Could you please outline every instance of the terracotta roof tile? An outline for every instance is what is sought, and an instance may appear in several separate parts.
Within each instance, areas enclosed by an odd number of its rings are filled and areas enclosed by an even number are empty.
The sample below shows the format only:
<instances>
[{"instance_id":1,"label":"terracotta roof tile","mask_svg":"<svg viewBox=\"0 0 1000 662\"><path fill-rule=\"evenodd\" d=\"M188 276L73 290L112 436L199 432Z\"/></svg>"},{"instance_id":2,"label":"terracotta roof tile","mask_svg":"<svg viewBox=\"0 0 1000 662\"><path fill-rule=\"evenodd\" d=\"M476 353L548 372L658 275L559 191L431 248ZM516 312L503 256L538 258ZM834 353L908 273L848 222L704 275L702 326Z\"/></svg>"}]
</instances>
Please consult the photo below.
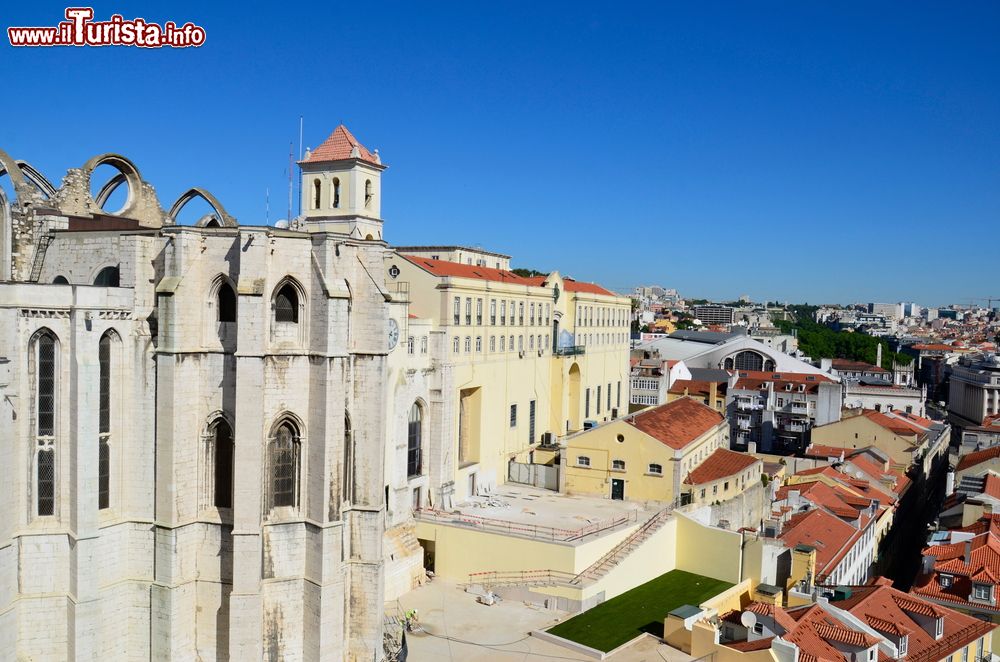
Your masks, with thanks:
<instances>
[{"instance_id":1,"label":"terracotta roof tile","mask_svg":"<svg viewBox=\"0 0 1000 662\"><path fill-rule=\"evenodd\" d=\"M593 283L583 282L564 276L563 279L563 285L565 290L571 292L597 294L608 296L618 296L613 292ZM545 282L545 277L536 277L526 278L535 285L540 286Z\"/></svg>"},{"instance_id":2,"label":"terracotta roof tile","mask_svg":"<svg viewBox=\"0 0 1000 662\"><path fill-rule=\"evenodd\" d=\"M711 482L740 473L761 461L753 456L723 448L718 448L700 464L688 474L684 481L685 484L698 485Z\"/></svg>"},{"instance_id":3,"label":"terracotta roof tile","mask_svg":"<svg viewBox=\"0 0 1000 662\"><path fill-rule=\"evenodd\" d=\"M513 272L483 266L467 265L455 262L427 258L411 255L401 255L404 259L438 277L456 277L507 283L519 285L531 286L535 285L530 279L520 276Z\"/></svg>"},{"instance_id":4,"label":"terracotta roof tile","mask_svg":"<svg viewBox=\"0 0 1000 662\"><path fill-rule=\"evenodd\" d=\"M341 123L320 146L310 152L308 158L304 159L302 163L312 163L344 160L354 158L381 166L380 160L357 140L345 126ZM357 157L352 155L357 147Z\"/></svg>"},{"instance_id":5,"label":"terracotta roof tile","mask_svg":"<svg viewBox=\"0 0 1000 662\"><path fill-rule=\"evenodd\" d=\"M960 471L972 467L998 457L1000 457L1000 446L993 446L988 448L961 456L955 470Z\"/></svg>"},{"instance_id":6,"label":"terracotta roof tile","mask_svg":"<svg viewBox=\"0 0 1000 662\"><path fill-rule=\"evenodd\" d=\"M789 384L794 386L803 385L807 388L804 392L812 393L817 391L819 383L830 383L836 381L827 376L811 373L748 371L737 371L738 378L733 388L748 390L761 390L766 388L766 384L771 383L775 385L775 390L784 390L784 385Z\"/></svg>"},{"instance_id":7,"label":"terracotta roof tile","mask_svg":"<svg viewBox=\"0 0 1000 662\"><path fill-rule=\"evenodd\" d=\"M685 397L657 407L643 411L625 419L630 424L664 444L676 450L680 450L704 434L725 421L724 417L713 409L691 398Z\"/></svg>"},{"instance_id":8,"label":"terracotta roof tile","mask_svg":"<svg viewBox=\"0 0 1000 662\"><path fill-rule=\"evenodd\" d=\"M886 580L860 587L852 587L852 596L848 599L830 603L865 621L876 631L897 637L903 634L908 635L908 660L943 660L992 630L995 626L954 610L934 604L915 595L904 593L894 588ZM943 619L943 636L938 640L926 631L918 618L939 618Z\"/></svg>"},{"instance_id":9,"label":"terracotta roof tile","mask_svg":"<svg viewBox=\"0 0 1000 662\"><path fill-rule=\"evenodd\" d=\"M743 652L766 650L770 648L774 637L768 637L750 641L734 641L725 643L724 645L735 650Z\"/></svg>"}]
</instances>

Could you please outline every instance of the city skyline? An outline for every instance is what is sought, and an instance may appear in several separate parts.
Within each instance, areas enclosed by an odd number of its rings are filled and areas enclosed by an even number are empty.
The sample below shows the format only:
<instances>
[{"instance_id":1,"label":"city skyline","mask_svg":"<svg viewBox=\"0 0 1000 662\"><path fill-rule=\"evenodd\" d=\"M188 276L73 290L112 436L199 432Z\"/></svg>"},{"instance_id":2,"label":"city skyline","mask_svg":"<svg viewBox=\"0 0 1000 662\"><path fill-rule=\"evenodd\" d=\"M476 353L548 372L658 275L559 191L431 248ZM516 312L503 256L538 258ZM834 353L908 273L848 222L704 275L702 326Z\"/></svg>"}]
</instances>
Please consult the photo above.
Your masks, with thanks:
<instances>
[{"instance_id":1,"label":"city skyline","mask_svg":"<svg viewBox=\"0 0 1000 662\"><path fill-rule=\"evenodd\" d=\"M935 269L912 257L914 248L936 244L942 235L989 236L1000 210L998 179L1000 75L988 64L1000 55L988 27L998 15L996 5L967 5L942 11L916 4L903 16L888 7L838 8L787 6L762 14L735 6L722 17L692 7L640 8L617 17L580 4L572 14L533 6L531 22L465 7L391 8L371 27L364 15L327 8L267 8L250 15L183 3L145 18L196 22L208 32L204 47L182 50L109 48L7 49L8 85L29 97L48 92L56 79L67 102L47 104L18 117L18 130L7 134L0 147L52 177L100 152L130 153L146 178L161 183L163 199L172 199L191 186L205 186L244 224L273 223L287 215L288 150L299 155L299 116L304 117L303 147L316 146L342 121L387 163L384 202L387 242L403 245L430 239L479 246L513 255L513 266L561 272L625 292L638 283L662 280L686 293L717 300L740 295L783 301L904 300L939 306L993 293L969 285L976 265L996 258L988 241L963 242L963 259ZM55 24L63 9L33 6L13 8L10 25ZM317 51L304 26L335 25ZM192 160L197 146L207 145L216 158ZM125 9L98 4L97 19Z\"/></svg>"}]
</instances>

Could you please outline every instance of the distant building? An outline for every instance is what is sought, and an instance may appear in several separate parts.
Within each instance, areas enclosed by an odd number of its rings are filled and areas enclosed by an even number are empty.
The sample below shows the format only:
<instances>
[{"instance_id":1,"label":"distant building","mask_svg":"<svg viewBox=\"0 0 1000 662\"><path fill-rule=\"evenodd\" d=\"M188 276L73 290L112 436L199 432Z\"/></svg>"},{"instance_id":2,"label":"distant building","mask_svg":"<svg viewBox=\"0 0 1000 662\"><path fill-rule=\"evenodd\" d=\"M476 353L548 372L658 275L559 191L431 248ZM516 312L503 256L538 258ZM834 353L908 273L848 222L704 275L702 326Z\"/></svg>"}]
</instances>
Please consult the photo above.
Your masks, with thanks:
<instances>
[{"instance_id":1,"label":"distant building","mask_svg":"<svg viewBox=\"0 0 1000 662\"><path fill-rule=\"evenodd\" d=\"M734 309L730 307L713 304L692 306L692 314L705 325L718 324L733 324L735 320L734 317Z\"/></svg>"},{"instance_id":2,"label":"distant building","mask_svg":"<svg viewBox=\"0 0 1000 662\"><path fill-rule=\"evenodd\" d=\"M1000 413L1000 356L993 354L976 354L963 356L951 369L949 397L948 401L949 413L953 422L964 428L979 426L986 417Z\"/></svg>"}]
</instances>

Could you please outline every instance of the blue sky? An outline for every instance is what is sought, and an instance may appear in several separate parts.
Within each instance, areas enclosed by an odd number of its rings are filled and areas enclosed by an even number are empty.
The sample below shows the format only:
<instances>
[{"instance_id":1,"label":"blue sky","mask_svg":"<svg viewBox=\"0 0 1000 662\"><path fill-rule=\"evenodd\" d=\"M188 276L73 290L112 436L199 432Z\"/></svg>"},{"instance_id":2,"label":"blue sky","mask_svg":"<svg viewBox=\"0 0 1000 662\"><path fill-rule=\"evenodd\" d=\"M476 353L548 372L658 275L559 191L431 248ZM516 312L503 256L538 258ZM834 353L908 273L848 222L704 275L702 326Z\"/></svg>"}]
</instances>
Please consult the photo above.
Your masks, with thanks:
<instances>
[{"instance_id":1,"label":"blue sky","mask_svg":"<svg viewBox=\"0 0 1000 662\"><path fill-rule=\"evenodd\" d=\"M266 190L270 188L271 222L286 215L288 142L298 147L298 117L305 117L305 144L316 147L340 121L390 165L382 183L386 239L395 244L452 243L478 245L514 255L514 266L550 269L622 290L638 284L661 284L691 296L809 301L915 300L930 305L995 294L1000 263L1000 2L531 3L339 3L267 4L173 3L96 3L98 20L116 13L162 23L192 21L206 28L207 44L197 49L82 48L22 49L0 46L5 102L0 148L33 164L54 181L98 152L119 151L134 160L166 206L191 185L207 187L242 223L264 223ZM66 5L22 2L5 8L2 25L56 25Z\"/></svg>"}]
</instances>

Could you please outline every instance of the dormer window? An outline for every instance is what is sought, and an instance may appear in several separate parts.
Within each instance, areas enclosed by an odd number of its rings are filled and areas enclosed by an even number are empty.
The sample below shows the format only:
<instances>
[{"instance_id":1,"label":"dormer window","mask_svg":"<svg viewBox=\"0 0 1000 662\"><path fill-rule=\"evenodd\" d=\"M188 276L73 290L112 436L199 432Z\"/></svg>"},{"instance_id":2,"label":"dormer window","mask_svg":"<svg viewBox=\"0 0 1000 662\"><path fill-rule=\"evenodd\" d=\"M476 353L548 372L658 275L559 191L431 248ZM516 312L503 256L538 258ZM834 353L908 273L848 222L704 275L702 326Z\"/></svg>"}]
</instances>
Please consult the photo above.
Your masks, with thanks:
<instances>
[{"instance_id":1,"label":"dormer window","mask_svg":"<svg viewBox=\"0 0 1000 662\"><path fill-rule=\"evenodd\" d=\"M340 182L339 178L334 177L332 185L332 204L333 208L340 208Z\"/></svg>"},{"instance_id":2,"label":"dormer window","mask_svg":"<svg viewBox=\"0 0 1000 662\"><path fill-rule=\"evenodd\" d=\"M981 583L974 583L973 585L972 598L976 600L992 602L992 585Z\"/></svg>"},{"instance_id":3,"label":"dormer window","mask_svg":"<svg viewBox=\"0 0 1000 662\"><path fill-rule=\"evenodd\" d=\"M939 583L942 588L948 588L952 586L953 582L953 576L946 574L939 574Z\"/></svg>"},{"instance_id":4,"label":"dormer window","mask_svg":"<svg viewBox=\"0 0 1000 662\"><path fill-rule=\"evenodd\" d=\"M907 655L908 649L908 635L904 635L899 639L898 650L899 656L903 656Z\"/></svg>"}]
</instances>

